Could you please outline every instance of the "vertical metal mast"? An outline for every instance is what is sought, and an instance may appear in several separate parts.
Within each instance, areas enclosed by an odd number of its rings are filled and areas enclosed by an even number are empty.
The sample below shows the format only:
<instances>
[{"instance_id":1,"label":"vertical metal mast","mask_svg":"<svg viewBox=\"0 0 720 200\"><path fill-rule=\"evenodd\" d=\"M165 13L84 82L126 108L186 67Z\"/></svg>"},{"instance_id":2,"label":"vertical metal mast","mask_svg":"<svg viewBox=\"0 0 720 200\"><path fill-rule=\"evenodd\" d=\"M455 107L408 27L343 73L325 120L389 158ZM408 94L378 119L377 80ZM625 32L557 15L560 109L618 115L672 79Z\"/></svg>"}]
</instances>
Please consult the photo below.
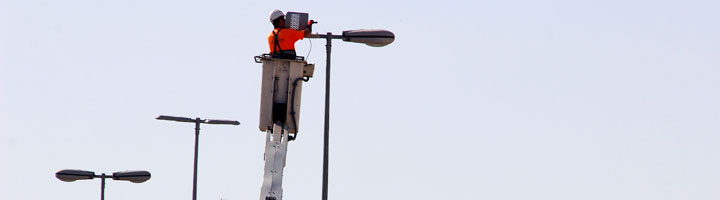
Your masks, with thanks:
<instances>
[{"instance_id":1,"label":"vertical metal mast","mask_svg":"<svg viewBox=\"0 0 720 200\"><path fill-rule=\"evenodd\" d=\"M195 140L194 161L193 182L192 200L196 200L197 198L197 183L198 163L198 149L199 143L200 125L201 119L196 117L195 122Z\"/></svg>"},{"instance_id":2,"label":"vertical metal mast","mask_svg":"<svg viewBox=\"0 0 720 200\"><path fill-rule=\"evenodd\" d=\"M329 113L330 91L330 75L331 51L332 43L331 45L332 37L332 33L327 31L326 44L326 77L325 100L324 135L324 139L323 146L324 144L323 153L323 171L322 194L322 200L327 200L328 196L328 179L329 157Z\"/></svg>"}]
</instances>

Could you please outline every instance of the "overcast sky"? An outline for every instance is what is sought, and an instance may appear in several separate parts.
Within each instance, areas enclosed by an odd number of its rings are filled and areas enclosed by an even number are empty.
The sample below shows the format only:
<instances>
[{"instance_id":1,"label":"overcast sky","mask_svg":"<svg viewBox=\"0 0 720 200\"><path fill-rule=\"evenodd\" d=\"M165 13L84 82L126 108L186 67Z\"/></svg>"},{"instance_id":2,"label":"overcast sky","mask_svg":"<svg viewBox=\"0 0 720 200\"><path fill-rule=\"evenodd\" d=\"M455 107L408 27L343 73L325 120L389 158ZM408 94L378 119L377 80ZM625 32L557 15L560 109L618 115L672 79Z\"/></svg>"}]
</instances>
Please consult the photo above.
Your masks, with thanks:
<instances>
[{"instance_id":1,"label":"overcast sky","mask_svg":"<svg viewBox=\"0 0 720 200\"><path fill-rule=\"evenodd\" d=\"M313 30L322 33L364 28L382 28L395 32L396 42L380 48L334 40L332 58L330 199L355 200L380 199L607 200L720 199L720 78L720 2L711 0L666 1L633 0L627 1L537 1L521 0L499 1L310 1L144 0L140 1L52 0L0 0L0 199L60 199L87 200L99 198L100 180L61 182L53 176L60 169L83 169L105 174L124 170L148 170L153 178L142 184L108 180L105 195L110 200L188 199L192 196L193 124L154 120L157 114L241 121L241 126L203 125L201 130L198 199L246 200L258 198L263 170L264 133L258 130L261 64L253 63L253 56L268 52L266 38L272 27L267 18L271 10L306 12L317 22ZM290 143L283 185L285 200L320 199L321 192L325 41L305 39L296 43L298 53L316 65L315 77L303 85L299 139Z\"/></svg>"}]
</instances>

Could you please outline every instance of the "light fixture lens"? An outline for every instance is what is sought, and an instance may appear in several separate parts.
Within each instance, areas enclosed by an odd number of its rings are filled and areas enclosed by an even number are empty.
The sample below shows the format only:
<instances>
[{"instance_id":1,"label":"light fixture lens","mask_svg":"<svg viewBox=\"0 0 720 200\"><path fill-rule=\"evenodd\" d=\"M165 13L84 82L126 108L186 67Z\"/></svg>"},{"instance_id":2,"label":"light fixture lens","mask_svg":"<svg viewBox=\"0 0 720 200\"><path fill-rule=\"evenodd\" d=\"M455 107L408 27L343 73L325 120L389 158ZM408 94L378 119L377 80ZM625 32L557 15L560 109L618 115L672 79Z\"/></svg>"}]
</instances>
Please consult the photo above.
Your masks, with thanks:
<instances>
[{"instance_id":1,"label":"light fixture lens","mask_svg":"<svg viewBox=\"0 0 720 200\"><path fill-rule=\"evenodd\" d=\"M155 118L158 120L167 120L171 121L186 122L195 122L195 119L185 117L181 117L169 116L161 115Z\"/></svg>"},{"instance_id":2,"label":"light fixture lens","mask_svg":"<svg viewBox=\"0 0 720 200\"><path fill-rule=\"evenodd\" d=\"M56 173L56 178L57 178L62 181L68 182L72 182L78 180L82 180L93 179L95 175L95 173L90 171L83 170L65 169L57 172Z\"/></svg>"},{"instance_id":3,"label":"light fixture lens","mask_svg":"<svg viewBox=\"0 0 720 200\"><path fill-rule=\"evenodd\" d=\"M386 46L394 41L395 37L393 33L389 31L380 29L360 29L354 30L343 31L342 38L344 41L351 42L361 43L365 44L369 46L378 47Z\"/></svg>"},{"instance_id":4,"label":"light fixture lens","mask_svg":"<svg viewBox=\"0 0 720 200\"><path fill-rule=\"evenodd\" d=\"M145 171L120 171L122 172L117 172L113 173L113 179L116 180L124 180L129 181L135 183L141 183L146 181L150 179L151 178L151 174L149 172Z\"/></svg>"}]
</instances>

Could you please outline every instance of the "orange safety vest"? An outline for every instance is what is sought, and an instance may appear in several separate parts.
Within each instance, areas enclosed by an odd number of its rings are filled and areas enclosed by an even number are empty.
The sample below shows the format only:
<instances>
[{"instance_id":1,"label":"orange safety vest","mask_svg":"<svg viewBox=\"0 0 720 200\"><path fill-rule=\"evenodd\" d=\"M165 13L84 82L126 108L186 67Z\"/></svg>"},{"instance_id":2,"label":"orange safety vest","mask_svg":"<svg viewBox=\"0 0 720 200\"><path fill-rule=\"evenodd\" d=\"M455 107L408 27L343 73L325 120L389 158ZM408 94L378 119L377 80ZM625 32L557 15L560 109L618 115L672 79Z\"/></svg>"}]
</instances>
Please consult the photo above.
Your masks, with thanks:
<instances>
[{"instance_id":1,"label":"orange safety vest","mask_svg":"<svg viewBox=\"0 0 720 200\"><path fill-rule=\"evenodd\" d=\"M276 28L269 34L267 39L268 41L270 53L273 53L277 51L291 50L295 50L294 44L295 42L304 38L304 31L300 31L292 29L282 28ZM276 42L277 39L277 44Z\"/></svg>"}]
</instances>

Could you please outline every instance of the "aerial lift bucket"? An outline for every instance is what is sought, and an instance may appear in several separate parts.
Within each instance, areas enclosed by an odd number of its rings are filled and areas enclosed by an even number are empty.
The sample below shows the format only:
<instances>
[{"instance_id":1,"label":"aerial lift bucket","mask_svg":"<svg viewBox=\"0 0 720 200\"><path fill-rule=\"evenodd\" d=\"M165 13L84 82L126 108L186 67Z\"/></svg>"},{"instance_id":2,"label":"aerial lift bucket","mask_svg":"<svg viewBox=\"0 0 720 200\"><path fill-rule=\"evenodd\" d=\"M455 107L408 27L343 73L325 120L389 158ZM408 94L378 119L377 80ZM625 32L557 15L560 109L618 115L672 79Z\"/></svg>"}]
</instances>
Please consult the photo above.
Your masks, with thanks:
<instances>
[{"instance_id":1,"label":"aerial lift bucket","mask_svg":"<svg viewBox=\"0 0 720 200\"><path fill-rule=\"evenodd\" d=\"M314 64L308 64L301 56L296 59L283 59L273 58L265 54L266 55L256 57L256 62L262 63L262 75L261 98L259 125L260 131L265 131L273 127L274 123L279 122L288 127L288 133L297 133L299 126L302 86L302 82L308 80L312 75L314 71Z\"/></svg>"}]
</instances>

